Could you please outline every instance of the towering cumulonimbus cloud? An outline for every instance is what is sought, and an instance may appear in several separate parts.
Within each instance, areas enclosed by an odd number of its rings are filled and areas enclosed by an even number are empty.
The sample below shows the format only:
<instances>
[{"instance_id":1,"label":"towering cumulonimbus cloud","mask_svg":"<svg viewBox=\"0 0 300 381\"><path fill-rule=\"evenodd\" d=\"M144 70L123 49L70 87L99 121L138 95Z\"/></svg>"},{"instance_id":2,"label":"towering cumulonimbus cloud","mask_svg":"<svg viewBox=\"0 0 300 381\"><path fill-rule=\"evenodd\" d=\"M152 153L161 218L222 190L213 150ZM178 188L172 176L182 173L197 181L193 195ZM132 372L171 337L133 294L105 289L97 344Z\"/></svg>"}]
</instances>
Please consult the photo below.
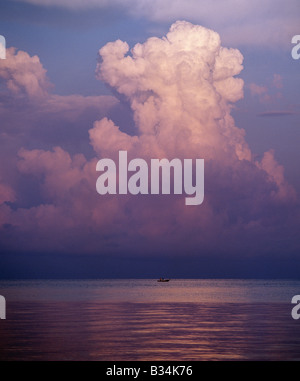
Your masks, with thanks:
<instances>
[{"instance_id":1,"label":"towering cumulonimbus cloud","mask_svg":"<svg viewBox=\"0 0 300 381\"><path fill-rule=\"evenodd\" d=\"M113 43L109 43L100 50L101 61L97 68L97 76L119 92L127 97L131 105L141 145L151 146L157 152L168 157L184 156L187 152L194 157L203 157L207 159L221 160L225 157L251 160L251 153L244 139L244 131L236 128L230 115L231 105L243 97L243 80L235 77L242 69L243 58L239 50L222 48L219 34L206 28L179 21L172 25L165 39L151 38L143 44L137 44L130 52L127 44L119 40Z\"/></svg>"},{"instance_id":2,"label":"towering cumulonimbus cloud","mask_svg":"<svg viewBox=\"0 0 300 381\"><path fill-rule=\"evenodd\" d=\"M222 252L239 253L246 245L248 252L256 252L256 242L263 239L267 253L276 248L277 239L288 240L288 235L280 236L287 226L294 230L293 219L290 212L297 201L295 191L285 180L283 167L277 163L272 150L266 152L261 161L254 157L246 141L244 130L237 127L231 113L234 103L243 97L243 81L236 77L242 70L243 56L238 50L222 47L219 35L212 30L183 21L178 21L172 25L168 34L162 38L149 38L145 43L135 45L130 51L128 44L119 40L105 45L99 52L100 59L96 71L97 78L105 82L130 103L137 134L133 136L118 127L115 122L107 117L97 120L89 131L90 142L96 154L90 161L81 154L71 155L59 146L50 151L41 149L31 150L24 148L19 151L18 171L24 176L35 176L39 181L40 204L29 208L9 209L8 205L3 206L7 225L18 227L28 235L30 230L35 232L35 240L22 240L23 247L37 250L48 245L48 249L74 252L107 253L135 251L140 255L166 251L192 253ZM205 160L205 202L199 206L185 206L184 196L151 196L109 195L101 196L96 193L96 163L98 159L108 157L117 158L119 150L127 150L129 158L200 158Z\"/></svg>"},{"instance_id":3,"label":"towering cumulonimbus cloud","mask_svg":"<svg viewBox=\"0 0 300 381\"><path fill-rule=\"evenodd\" d=\"M128 99L134 114L134 119L139 137L131 137L121 132L108 118L95 123L94 129L90 131L91 142L96 152L107 153L107 141L114 141L116 150L122 149L133 150L135 154L170 158L191 156L205 159L214 163L223 168L227 166L233 168L239 162L245 160L268 173L268 177L278 185L279 193L291 196L294 192L289 185L285 183L283 176L275 173L276 162L271 151L267 154L269 165L264 164L266 159L261 163L253 163L251 152L245 140L245 131L237 128L231 115L232 104L243 97L243 80L235 77L242 71L243 55L237 50L222 47L219 35L215 32L206 28L183 21L176 21L165 38L150 38L143 44L137 44L129 53L129 46L120 40L107 44L99 51L100 61L97 67L97 76ZM113 146L110 142L109 149L113 153ZM285 186L287 188L285 192L281 188Z\"/></svg>"}]
</instances>

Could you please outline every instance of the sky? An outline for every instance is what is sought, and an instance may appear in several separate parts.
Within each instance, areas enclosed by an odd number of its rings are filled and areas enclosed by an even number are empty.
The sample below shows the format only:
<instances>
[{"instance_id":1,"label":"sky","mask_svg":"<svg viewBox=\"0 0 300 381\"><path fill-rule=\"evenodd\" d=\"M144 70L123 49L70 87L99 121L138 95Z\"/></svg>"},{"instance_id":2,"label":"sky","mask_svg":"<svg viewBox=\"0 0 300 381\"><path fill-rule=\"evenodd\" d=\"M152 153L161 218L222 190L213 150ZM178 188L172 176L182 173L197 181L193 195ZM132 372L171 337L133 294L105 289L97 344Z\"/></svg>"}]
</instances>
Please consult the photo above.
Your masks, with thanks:
<instances>
[{"instance_id":1,"label":"sky","mask_svg":"<svg viewBox=\"0 0 300 381\"><path fill-rule=\"evenodd\" d=\"M0 33L6 40L6 59L0 59L0 278L70 278L155 277L166 276L175 278L299 278L300 256L299 161L300 118L299 109L300 61L292 58L292 37L300 34L300 1L188 0L86 0L2 0L0 7ZM185 206L185 195L98 194L96 190L97 173L96 164L100 159L109 158L117 162L118 152L128 151L128 161L139 157L150 163L152 159L205 159L204 201L201 205Z\"/></svg>"}]
</instances>

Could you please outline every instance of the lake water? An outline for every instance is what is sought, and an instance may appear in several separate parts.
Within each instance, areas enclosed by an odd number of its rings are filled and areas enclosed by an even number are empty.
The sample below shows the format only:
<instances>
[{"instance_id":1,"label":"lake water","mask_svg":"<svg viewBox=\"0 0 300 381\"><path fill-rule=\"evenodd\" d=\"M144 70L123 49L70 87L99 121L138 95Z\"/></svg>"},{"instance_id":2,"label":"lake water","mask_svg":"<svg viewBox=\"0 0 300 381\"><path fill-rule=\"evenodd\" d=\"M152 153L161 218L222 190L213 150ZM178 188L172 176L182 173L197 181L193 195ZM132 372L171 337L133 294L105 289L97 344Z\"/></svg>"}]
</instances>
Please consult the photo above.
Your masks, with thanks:
<instances>
[{"instance_id":1,"label":"lake water","mask_svg":"<svg viewBox=\"0 0 300 381\"><path fill-rule=\"evenodd\" d=\"M142 360L151 361L170 360L174 361L227 360L300 360L300 320L294 320L291 315L292 305L291 300L294 295L300 295L300 281L270 280L186 280L174 279L167 283L159 283L155 280L135 280L92 280L0 281L0 294L6 298L6 320L0 320L0 360L88 360L101 361Z\"/></svg>"}]
</instances>

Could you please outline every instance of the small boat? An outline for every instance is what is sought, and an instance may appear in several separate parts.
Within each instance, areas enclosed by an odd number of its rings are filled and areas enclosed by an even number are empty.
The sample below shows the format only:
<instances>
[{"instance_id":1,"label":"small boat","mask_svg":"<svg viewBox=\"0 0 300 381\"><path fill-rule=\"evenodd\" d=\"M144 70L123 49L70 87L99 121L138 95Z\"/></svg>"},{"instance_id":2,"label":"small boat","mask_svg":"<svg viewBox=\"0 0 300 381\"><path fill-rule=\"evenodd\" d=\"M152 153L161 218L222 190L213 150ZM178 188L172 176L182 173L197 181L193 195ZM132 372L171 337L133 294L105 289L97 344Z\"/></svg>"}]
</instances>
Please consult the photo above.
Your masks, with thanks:
<instances>
[{"instance_id":1,"label":"small boat","mask_svg":"<svg viewBox=\"0 0 300 381\"><path fill-rule=\"evenodd\" d=\"M169 282L170 279L160 278L160 279L156 281L158 282Z\"/></svg>"}]
</instances>

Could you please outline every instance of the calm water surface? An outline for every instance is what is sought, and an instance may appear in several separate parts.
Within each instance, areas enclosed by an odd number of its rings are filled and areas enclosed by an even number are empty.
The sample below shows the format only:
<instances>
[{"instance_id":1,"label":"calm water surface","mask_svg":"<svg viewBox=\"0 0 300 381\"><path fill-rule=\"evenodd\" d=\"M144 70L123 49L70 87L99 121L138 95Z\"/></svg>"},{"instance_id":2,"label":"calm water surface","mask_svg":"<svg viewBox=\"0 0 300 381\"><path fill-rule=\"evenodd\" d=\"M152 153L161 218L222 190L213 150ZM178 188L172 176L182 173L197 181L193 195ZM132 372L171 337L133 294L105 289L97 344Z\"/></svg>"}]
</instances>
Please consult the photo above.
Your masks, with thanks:
<instances>
[{"instance_id":1,"label":"calm water surface","mask_svg":"<svg viewBox=\"0 0 300 381\"><path fill-rule=\"evenodd\" d=\"M171 280L168 284L149 280L24 281L0 281L0 295L5 296L7 303L7 320L0 320L0 360L93 360L97 361L110 360L147 360L151 361L166 360L300 360L300 320L293 320L291 316L291 300L294 295L300 294L300 281L240 280Z\"/></svg>"}]
</instances>

